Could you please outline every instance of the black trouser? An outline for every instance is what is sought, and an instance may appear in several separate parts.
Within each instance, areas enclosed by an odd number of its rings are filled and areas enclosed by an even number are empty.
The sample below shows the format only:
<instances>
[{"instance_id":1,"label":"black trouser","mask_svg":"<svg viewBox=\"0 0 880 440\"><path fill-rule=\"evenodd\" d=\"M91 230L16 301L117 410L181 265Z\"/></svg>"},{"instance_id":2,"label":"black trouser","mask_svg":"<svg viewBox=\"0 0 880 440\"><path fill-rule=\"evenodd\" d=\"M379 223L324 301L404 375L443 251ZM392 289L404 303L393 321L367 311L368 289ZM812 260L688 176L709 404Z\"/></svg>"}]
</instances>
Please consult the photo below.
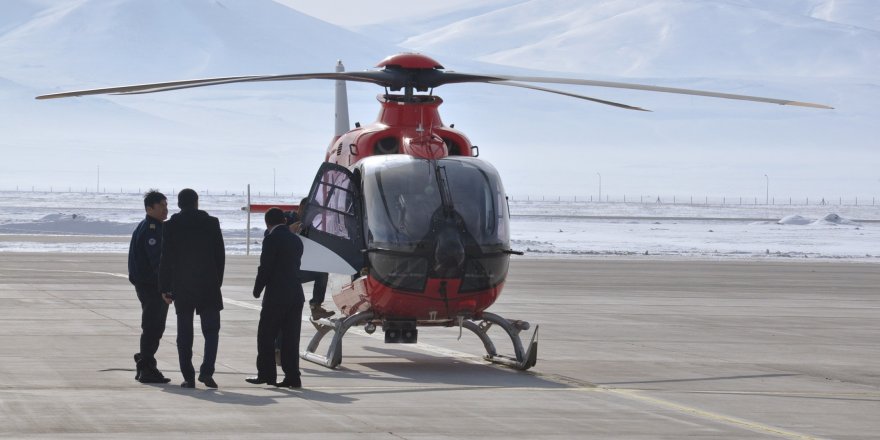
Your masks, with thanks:
<instances>
[{"instance_id":1,"label":"black trouser","mask_svg":"<svg viewBox=\"0 0 880 440\"><path fill-rule=\"evenodd\" d=\"M312 304L322 304L325 299L325 295L328 283L328 273L322 272L305 271L301 270L299 276L301 283L314 282L312 297L309 303Z\"/></svg>"},{"instance_id":2,"label":"black trouser","mask_svg":"<svg viewBox=\"0 0 880 440\"><path fill-rule=\"evenodd\" d=\"M193 325L195 310L193 306L174 302L177 315L177 340L180 368L185 381L195 381L195 372L192 362L193 329ZM199 372L199 376L211 377L214 373L219 341L220 319L220 311L216 309L199 310L201 328L205 342L203 360Z\"/></svg>"},{"instance_id":3,"label":"black trouser","mask_svg":"<svg viewBox=\"0 0 880 440\"><path fill-rule=\"evenodd\" d=\"M325 295L328 284L329 273L322 272L304 271L300 269L299 276L301 283L314 282L312 296L311 300L309 300L309 305L319 305L323 303L325 299ZM283 336L280 332L275 341L275 348L280 349L283 342Z\"/></svg>"},{"instance_id":4,"label":"black trouser","mask_svg":"<svg viewBox=\"0 0 880 440\"><path fill-rule=\"evenodd\" d=\"M156 366L155 355L160 344L160 340L164 333L168 309L168 306L162 298L158 290L158 286L144 285L135 285L136 292L142 308L142 320L141 324L142 332L140 338L140 353L145 364L151 366Z\"/></svg>"},{"instance_id":5,"label":"black trouser","mask_svg":"<svg viewBox=\"0 0 880 440\"><path fill-rule=\"evenodd\" d=\"M265 379L274 381L277 377L274 353L276 335L281 335L281 357L282 369L287 378L299 378L299 344L303 303L298 302L288 306L264 305L261 311L258 327L257 344L258 353L256 363L259 377Z\"/></svg>"}]
</instances>

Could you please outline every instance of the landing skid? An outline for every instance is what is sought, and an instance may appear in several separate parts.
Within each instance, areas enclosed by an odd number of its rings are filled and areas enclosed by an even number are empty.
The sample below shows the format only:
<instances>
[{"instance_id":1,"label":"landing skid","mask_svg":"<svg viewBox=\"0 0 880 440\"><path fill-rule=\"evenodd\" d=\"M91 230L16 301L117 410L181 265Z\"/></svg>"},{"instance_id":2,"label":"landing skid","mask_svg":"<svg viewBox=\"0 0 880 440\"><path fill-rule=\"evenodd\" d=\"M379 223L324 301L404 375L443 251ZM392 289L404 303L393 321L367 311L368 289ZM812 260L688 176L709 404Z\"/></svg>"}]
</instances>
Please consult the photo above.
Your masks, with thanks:
<instances>
[{"instance_id":1,"label":"landing skid","mask_svg":"<svg viewBox=\"0 0 880 440\"><path fill-rule=\"evenodd\" d=\"M484 344L487 352L484 359L493 363L500 364L520 370L526 370L534 366L537 360L538 336L538 326L536 326L527 350L524 350L519 334L523 330L528 330L530 326L528 322L516 320L508 320L492 313L484 312L481 319L475 320L467 319L462 321L462 326L474 332ZM299 355L303 359L331 369L336 368L342 361L342 339L349 328L373 320L374 313L367 311L358 313L342 319L323 319L312 321L317 331L311 340L306 350ZM511 339L514 350L514 356L499 355L492 341L487 332L493 325L497 325L503 329ZM321 355L316 352L321 341L331 331L335 332L325 355Z\"/></svg>"},{"instance_id":2,"label":"landing skid","mask_svg":"<svg viewBox=\"0 0 880 440\"><path fill-rule=\"evenodd\" d=\"M484 311L481 320L464 320L462 326L474 332L482 341L488 353L483 357L488 361L521 370L527 370L535 365L537 360L538 336L539 326L536 326L527 350L523 351L523 346L519 334L522 330L528 330L530 326L528 322L517 320L508 320L498 315ZM494 344L487 333L493 324L500 326L510 336L514 349L515 357L497 354Z\"/></svg>"},{"instance_id":3,"label":"landing skid","mask_svg":"<svg viewBox=\"0 0 880 440\"><path fill-rule=\"evenodd\" d=\"M312 322L316 328L317 332L313 337L306 350L299 355L303 359L334 370L341 362L342 358L342 338L350 327L371 320L374 316L372 312L367 311L354 314L343 319L337 319L331 320L326 318L318 320ZM323 337L330 331L335 331L326 355L322 355L315 353Z\"/></svg>"}]
</instances>

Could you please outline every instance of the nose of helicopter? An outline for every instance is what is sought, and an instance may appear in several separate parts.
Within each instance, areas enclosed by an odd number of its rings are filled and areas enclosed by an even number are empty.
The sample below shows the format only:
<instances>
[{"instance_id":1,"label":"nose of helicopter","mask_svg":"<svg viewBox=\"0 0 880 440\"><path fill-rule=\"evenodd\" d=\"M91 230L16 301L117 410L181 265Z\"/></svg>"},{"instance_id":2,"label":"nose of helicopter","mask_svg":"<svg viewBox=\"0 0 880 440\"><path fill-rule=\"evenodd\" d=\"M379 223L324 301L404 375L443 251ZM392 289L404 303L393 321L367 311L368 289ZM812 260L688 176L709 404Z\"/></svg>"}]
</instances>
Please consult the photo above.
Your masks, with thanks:
<instances>
[{"instance_id":1,"label":"nose of helicopter","mask_svg":"<svg viewBox=\"0 0 880 440\"><path fill-rule=\"evenodd\" d=\"M437 276L444 278L448 278L459 277L463 269L465 258L465 250L460 236L457 230L452 227L446 227L437 237L434 255L435 264L434 271Z\"/></svg>"}]
</instances>

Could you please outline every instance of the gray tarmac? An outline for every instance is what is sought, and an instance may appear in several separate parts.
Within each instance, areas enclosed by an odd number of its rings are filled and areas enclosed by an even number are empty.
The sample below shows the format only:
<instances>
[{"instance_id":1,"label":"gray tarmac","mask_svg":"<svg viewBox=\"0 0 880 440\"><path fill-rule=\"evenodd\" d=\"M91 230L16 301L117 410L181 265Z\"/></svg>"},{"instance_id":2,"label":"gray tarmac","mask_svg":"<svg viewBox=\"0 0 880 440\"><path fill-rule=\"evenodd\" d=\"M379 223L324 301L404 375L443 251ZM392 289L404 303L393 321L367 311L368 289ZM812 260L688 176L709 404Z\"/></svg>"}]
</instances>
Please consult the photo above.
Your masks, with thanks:
<instances>
[{"instance_id":1,"label":"gray tarmac","mask_svg":"<svg viewBox=\"0 0 880 440\"><path fill-rule=\"evenodd\" d=\"M179 388L173 309L157 356L160 369L174 381L167 385L145 385L135 382L132 355L138 348L140 309L133 289L126 279L126 255L0 253L0 438L281 438L348 439L522 438L719 439L789 438L880 439L880 265L805 261L693 261L662 259L513 260L506 288L492 312L540 325L538 366L524 373L482 362L483 347L467 329L458 341L459 328L422 328L418 345L385 345L379 335L354 331L344 339L342 366L333 371L302 361L302 391L246 384L243 378L254 373L259 302L250 295L258 258L235 255L228 260L217 374L218 390ZM194 352L197 366L203 340L197 335ZM304 323L303 345L312 337L312 327ZM497 338L499 352L510 352L509 342Z\"/></svg>"}]
</instances>

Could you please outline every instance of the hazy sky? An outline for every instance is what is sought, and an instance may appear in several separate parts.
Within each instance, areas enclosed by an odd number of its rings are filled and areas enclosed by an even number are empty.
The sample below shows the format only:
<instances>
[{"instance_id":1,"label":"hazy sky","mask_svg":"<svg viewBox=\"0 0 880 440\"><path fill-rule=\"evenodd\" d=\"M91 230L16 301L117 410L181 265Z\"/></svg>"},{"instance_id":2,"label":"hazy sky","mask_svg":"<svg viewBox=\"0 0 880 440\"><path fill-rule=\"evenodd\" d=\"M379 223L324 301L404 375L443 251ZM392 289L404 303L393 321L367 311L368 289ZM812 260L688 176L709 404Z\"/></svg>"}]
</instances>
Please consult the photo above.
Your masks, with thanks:
<instances>
[{"instance_id":1,"label":"hazy sky","mask_svg":"<svg viewBox=\"0 0 880 440\"><path fill-rule=\"evenodd\" d=\"M880 1L645 0L587 1L536 0L329 2L305 0L150 0L90 1L0 0L0 167L0 188L94 188L99 184L117 190L160 185L163 189L190 186L219 190L244 188L250 182L257 190L302 193L310 184L332 136L332 83L316 81L225 86L157 94L35 101L35 95L60 91L200 77L326 71L342 58L349 70L369 69L384 57L405 50L421 51L459 72L560 76L651 84L833 104L836 110L817 110L676 95L584 87L566 89L572 92L651 109L653 113L633 112L531 90L485 84L452 84L441 87L443 121L463 131L500 173L512 195L598 195L600 179L603 195L636 197L666 195L747 197L801 197L872 196L880 194L880 154L877 149L880 90L880 25L871 27L870 16L880 16ZM377 86L349 84L350 121L368 124L377 116ZM826 5L821 18L814 14L816 4ZM853 24L854 17L870 17L862 25Z\"/></svg>"},{"instance_id":2,"label":"hazy sky","mask_svg":"<svg viewBox=\"0 0 880 440\"><path fill-rule=\"evenodd\" d=\"M334 1L312 0L275 0L276 2L290 6L302 12L331 23L344 26L366 25L414 16L428 16L463 8L489 4L502 3L510 0L453 0L431 1L395 0L369 0L365 1L347 0Z\"/></svg>"}]
</instances>

